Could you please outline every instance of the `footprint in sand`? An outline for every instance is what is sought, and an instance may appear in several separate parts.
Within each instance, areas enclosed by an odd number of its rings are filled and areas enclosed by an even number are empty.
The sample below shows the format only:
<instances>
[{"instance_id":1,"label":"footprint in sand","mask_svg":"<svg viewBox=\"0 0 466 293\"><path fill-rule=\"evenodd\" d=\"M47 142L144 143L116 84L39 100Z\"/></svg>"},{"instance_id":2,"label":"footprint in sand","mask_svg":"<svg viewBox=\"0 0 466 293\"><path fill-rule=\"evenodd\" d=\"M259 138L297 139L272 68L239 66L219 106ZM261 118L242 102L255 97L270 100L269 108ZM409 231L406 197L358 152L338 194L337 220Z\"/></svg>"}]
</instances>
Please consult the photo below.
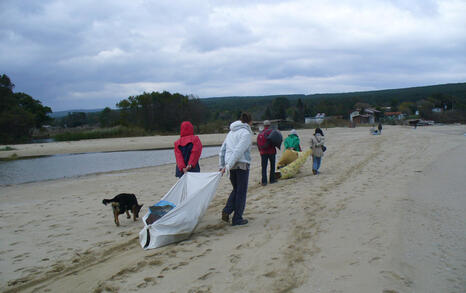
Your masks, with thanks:
<instances>
[{"instance_id":1,"label":"footprint in sand","mask_svg":"<svg viewBox=\"0 0 466 293\"><path fill-rule=\"evenodd\" d=\"M381 259L381 257L377 257L379 256L375 257L374 257L369 260L368 263L371 264L375 261L377 261Z\"/></svg>"},{"instance_id":2,"label":"footprint in sand","mask_svg":"<svg viewBox=\"0 0 466 293\"><path fill-rule=\"evenodd\" d=\"M201 286L192 288L188 290L188 293L210 293L211 291L211 286L203 285Z\"/></svg>"},{"instance_id":3,"label":"footprint in sand","mask_svg":"<svg viewBox=\"0 0 466 293\"><path fill-rule=\"evenodd\" d=\"M234 264L238 263L240 259L240 255L235 254L231 254L233 255L230 255L230 262Z\"/></svg>"},{"instance_id":4,"label":"footprint in sand","mask_svg":"<svg viewBox=\"0 0 466 293\"><path fill-rule=\"evenodd\" d=\"M164 263L160 260L152 260L154 261L150 261L149 264L151 266L159 266L163 264Z\"/></svg>"},{"instance_id":5,"label":"footprint in sand","mask_svg":"<svg viewBox=\"0 0 466 293\"><path fill-rule=\"evenodd\" d=\"M188 262L181 262L179 263L177 263L179 264L174 266L173 265L172 270L175 270L181 267L185 266L189 264Z\"/></svg>"},{"instance_id":6,"label":"footprint in sand","mask_svg":"<svg viewBox=\"0 0 466 293\"><path fill-rule=\"evenodd\" d=\"M144 278L143 282L137 285L138 288L145 288L149 285L153 285L152 286L157 284L157 282L155 278L153 277L147 277L145 278Z\"/></svg>"},{"instance_id":7,"label":"footprint in sand","mask_svg":"<svg viewBox=\"0 0 466 293\"><path fill-rule=\"evenodd\" d=\"M271 278L275 278L277 276L277 272L273 271L269 272L268 272L263 275L266 277Z\"/></svg>"},{"instance_id":8,"label":"footprint in sand","mask_svg":"<svg viewBox=\"0 0 466 293\"><path fill-rule=\"evenodd\" d=\"M206 273L197 279L200 280L205 280L207 279L214 274L216 273L214 272L208 272Z\"/></svg>"}]
</instances>

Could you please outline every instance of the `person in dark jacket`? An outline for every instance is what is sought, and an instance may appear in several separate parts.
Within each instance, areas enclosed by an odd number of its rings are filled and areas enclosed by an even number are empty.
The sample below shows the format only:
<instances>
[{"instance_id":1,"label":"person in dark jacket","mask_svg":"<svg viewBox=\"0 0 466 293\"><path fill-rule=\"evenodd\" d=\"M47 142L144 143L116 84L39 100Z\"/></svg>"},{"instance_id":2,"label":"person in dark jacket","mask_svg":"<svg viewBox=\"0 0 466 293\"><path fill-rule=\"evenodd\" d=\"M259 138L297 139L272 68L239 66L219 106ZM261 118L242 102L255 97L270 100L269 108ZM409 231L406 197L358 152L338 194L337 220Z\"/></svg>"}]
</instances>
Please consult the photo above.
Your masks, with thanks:
<instances>
[{"instance_id":1,"label":"person in dark jacket","mask_svg":"<svg viewBox=\"0 0 466 293\"><path fill-rule=\"evenodd\" d=\"M270 168L269 183L276 183L275 174L276 150L275 146L269 144L266 139L272 131L271 124L269 120L264 120L264 129L259 134L257 138L257 145L261 156L262 178L261 182L262 186L267 186L267 169L268 161L270 161Z\"/></svg>"},{"instance_id":2,"label":"person in dark jacket","mask_svg":"<svg viewBox=\"0 0 466 293\"><path fill-rule=\"evenodd\" d=\"M378 134L380 135L382 131L382 125L379 121L378 128Z\"/></svg>"},{"instance_id":3,"label":"person in dark jacket","mask_svg":"<svg viewBox=\"0 0 466 293\"><path fill-rule=\"evenodd\" d=\"M188 172L200 172L199 159L201 155L202 151L202 144L198 136L194 135L193 125L189 121L185 121L181 123L180 132L180 137L174 144L174 150L176 161L176 177L181 177L184 173Z\"/></svg>"}]
</instances>

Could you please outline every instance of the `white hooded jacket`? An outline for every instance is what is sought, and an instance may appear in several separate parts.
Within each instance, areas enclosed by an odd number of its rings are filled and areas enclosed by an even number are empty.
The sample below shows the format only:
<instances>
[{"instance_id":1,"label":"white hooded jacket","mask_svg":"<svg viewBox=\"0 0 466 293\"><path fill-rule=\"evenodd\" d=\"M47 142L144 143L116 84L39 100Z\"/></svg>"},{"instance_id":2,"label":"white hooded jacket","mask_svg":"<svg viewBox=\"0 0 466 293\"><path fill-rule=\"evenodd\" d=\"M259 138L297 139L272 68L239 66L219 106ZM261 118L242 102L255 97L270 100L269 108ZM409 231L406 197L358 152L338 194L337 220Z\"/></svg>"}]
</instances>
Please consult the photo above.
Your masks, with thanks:
<instances>
[{"instance_id":1,"label":"white hooded jacket","mask_svg":"<svg viewBox=\"0 0 466 293\"><path fill-rule=\"evenodd\" d=\"M228 170L232 168L237 162L247 163L250 164L251 160L251 154L250 156L252 141L252 131L249 124L238 121L233 122L230 126L230 131L227 136L221 147L219 155L219 162L220 168L224 167Z\"/></svg>"}]
</instances>

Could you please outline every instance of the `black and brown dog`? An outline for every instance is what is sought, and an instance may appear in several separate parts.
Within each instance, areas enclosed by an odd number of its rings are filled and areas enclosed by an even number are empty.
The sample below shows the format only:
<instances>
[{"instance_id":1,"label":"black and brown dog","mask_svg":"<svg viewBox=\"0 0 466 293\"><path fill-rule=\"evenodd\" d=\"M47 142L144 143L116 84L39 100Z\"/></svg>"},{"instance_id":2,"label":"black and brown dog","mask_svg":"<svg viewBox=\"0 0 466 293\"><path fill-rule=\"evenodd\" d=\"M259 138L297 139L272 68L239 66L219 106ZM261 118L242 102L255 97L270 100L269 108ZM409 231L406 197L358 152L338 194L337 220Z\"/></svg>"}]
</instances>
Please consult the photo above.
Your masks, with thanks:
<instances>
[{"instance_id":1,"label":"black and brown dog","mask_svg":"<svg viewBox=\"0 0 466 293\"><path fill-rule=\"evenodd\" d=\"M143 205L139 205L136 197L134 194L122 193L117 195L111 199L103 199L102 204L106 205L111 202L113 211L115 224L119 227L119 221L118 216L126 212L128 220L130 218L129 211L131 211L133 215L134 222L139 216L139 211Z\"/></svg>"}]
</instances>

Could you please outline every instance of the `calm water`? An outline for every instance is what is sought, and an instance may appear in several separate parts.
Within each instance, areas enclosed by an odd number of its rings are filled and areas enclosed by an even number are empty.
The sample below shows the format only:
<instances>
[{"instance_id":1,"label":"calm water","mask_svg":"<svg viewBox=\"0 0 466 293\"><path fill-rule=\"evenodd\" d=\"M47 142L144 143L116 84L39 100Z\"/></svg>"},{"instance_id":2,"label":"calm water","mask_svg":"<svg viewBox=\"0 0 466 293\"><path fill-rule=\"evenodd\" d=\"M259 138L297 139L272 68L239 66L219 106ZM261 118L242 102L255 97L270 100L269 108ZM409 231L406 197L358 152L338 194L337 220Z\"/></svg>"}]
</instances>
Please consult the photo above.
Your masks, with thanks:
<instances>
[{"instance_id":1,"label":"calm water","mask_svg":"<svg viewBox=\"0 0 466 293\"><path fill-rule=\"evenodd\" d=\"M172 148L171 150L156 150L134 151L94 153L76 154L58 155L29 159L25 159L12 161L0 162L0 185L17 184L28 182L39 181L90 174L95 173L153 166L176 162ZM207 157L217 155L219 151L220 147L204 147L202 153L202 157Z\"/></svg>"}]
</instances>

